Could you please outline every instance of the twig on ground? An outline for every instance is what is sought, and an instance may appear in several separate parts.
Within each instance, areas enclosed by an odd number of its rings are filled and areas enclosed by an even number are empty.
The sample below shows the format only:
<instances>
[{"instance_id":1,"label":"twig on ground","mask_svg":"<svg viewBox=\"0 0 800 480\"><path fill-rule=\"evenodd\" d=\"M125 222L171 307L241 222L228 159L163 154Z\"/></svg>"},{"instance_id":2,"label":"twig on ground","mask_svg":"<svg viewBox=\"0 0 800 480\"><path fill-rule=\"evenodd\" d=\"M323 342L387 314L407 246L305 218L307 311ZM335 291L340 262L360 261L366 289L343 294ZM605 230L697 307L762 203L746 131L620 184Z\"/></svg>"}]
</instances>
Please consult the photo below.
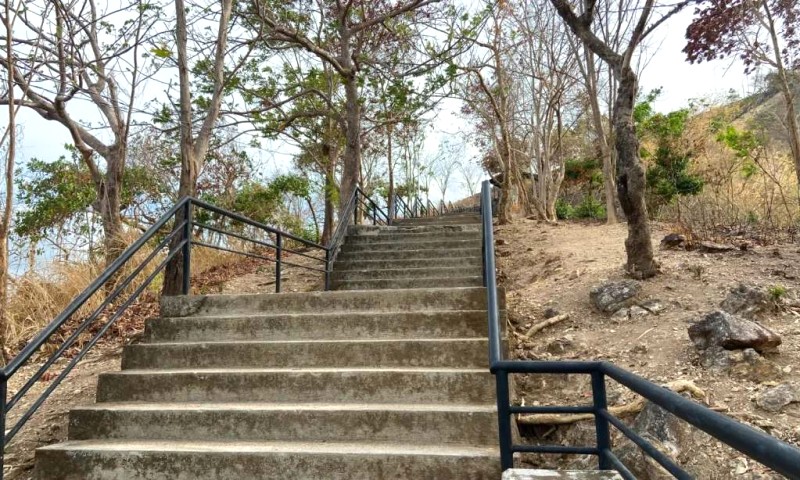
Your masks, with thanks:
<instances>
[{"instance_id":1,"label":"twig on ground","mask_svg":"<svg viewBox=\"0 0 800 480\"><path fill-rule=\"evenodd\" d=\"M533 334L557 323L561 322L570 318L570 313L561 314L534 325L530 328L522 338L525 339L529 339Z\"/></svg>"}]
</instances>

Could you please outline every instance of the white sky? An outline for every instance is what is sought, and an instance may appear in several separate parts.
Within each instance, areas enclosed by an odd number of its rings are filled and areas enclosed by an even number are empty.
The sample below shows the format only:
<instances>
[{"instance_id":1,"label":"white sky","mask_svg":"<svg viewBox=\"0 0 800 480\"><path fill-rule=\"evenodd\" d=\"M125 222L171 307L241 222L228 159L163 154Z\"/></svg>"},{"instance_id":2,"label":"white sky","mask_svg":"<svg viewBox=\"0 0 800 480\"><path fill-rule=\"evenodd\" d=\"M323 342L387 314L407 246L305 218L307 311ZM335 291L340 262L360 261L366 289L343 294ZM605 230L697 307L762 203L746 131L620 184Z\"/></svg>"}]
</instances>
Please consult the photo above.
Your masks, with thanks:
<instances>
[{"instance_id":1,"label":"white sky","mask_svg":"<svg viewBox=\"0 0 800 480\"><path fill-rule=\"evenodd\" d=\"M690 99L703 97L725 95L731 88L741 95L746 95L750 82L744 75L740 62L719 61L697 65L689 65L681 51L684 45L684 33L693 13L687 10L666 22L651 38L651 48L659 48L643 72L640 82L641 91L646 92L658 87L662 87L662 94L655 104L659 111L669 111L685 107ZM55 159L64 154L63 146L71 141L66 129L57 123L45 121L31 111L23 109L18 117L23 133L18 151L20 164L33 156L44 160ZM435 153L440 137L462 131L466 126L458 117L459 104L449 100L436 118L429 137L426 141L426 150L431 154ZM265 150L253 153L256 159L277 170L286 170L289 166L289 156L275 152L284 149L279 146L265 145ZM460 198L466 190L458 187L456 178L448 191L448 201ZM96 114L89 105L78 107L91 118ZM4 122L7 115L4 109L0 109L0 122ZM431 198L438 199L440 195L431 194Z\"/></svg>"}]
</instances>

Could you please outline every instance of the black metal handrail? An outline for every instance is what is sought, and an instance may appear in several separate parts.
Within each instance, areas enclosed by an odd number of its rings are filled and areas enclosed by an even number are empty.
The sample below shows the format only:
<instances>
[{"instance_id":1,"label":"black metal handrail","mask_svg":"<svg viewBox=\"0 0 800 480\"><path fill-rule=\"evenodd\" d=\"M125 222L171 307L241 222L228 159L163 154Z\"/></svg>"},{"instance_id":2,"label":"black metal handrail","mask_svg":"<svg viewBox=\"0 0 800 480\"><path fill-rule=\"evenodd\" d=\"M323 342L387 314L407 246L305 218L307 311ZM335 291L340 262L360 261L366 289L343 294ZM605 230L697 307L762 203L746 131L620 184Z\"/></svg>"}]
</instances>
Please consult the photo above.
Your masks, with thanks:
<instances>
[{"instance_id":1,"label":"black metal handrail","mask_svg":"<svg viewBox=\"0 0 800 480\"><path fill-rule=\"evenodd\" d=\"M351 222L357 223L362 212L375 223L389 224L389 215L358 188L351 195L330 243L325 246L198 199L185 196L164 214L115 260L51 322L28 343L0 372L0 432L7 432L0 436L0 480L2 480L3 453L6 446L88 352L173 259L182 258L183 273L182 294L189 294L190 290L192 246L210 248L273 262L275 266L275 290L279 293L281 289L281 266L288 265L323 273L325 277L325 289L329 290L333 262ZM56 333L66 325L90 299L103 290L105 298L89 315L82 319L69 336L22 385L9 399L8 382L19 372L21 367L32 360ZM92 326L98 324L102 314L109 308L114 311L70 360L48 386L19 417L10 429L6 429L8 415L49 369L73 347L81 336ZM266 234L266 241L225 228L224 221L220 226L194 220L193 215L195 209L203 210L228 222L235 222ZM272 257L252 251L237 250L230 245L226 246L210 243L196 236L205 231L250 243L261 249L270 249L275 253ZM322 263L320 267L287 262L284 258L284 252L300 256ZM138 265L130 265L135 255L153 240L157 242L151 252ZM133 292L126 292L144 270L153 264L160 255L164 256ZM317 257L308 253L309 249L322 252L325 257ZM120 279L125 267L134 268L124 279ZM171 230L161 238L162 232L174 218ZM291 247L287 242L299 245L307 251Z\"/></svg>"},{"instance_id":2,"label":"black metal handrail","mask_svg":"<svg viewBox=\"0 0 800 480\"><path fill-rule=\"evenodd\" d=\"M694 478L687 471L607 410L606 378L610 378L686 422L788 478L800 478L800 450L769 435L714 411L606 361L528 361L503 359L502 336L495 264L491 185L487 179L482 185L481 204L484 281L487 293L490 371L494 374L496 383L500 454L502 469L514 468L514 453L565 454L590 454L598 457L598 465L601 470L617 470L625 480L636 480L635 476L613 452L611 441L611 426L618 430L676 478L684 480ZM512 415L521 413L532 414L555 413L592 413L595 419L596 441L595 446L529 445L515 444L512 435ZM509 378L510 374L586 374L591 376L593 405L567 406L513 406L510 401Z\"/></svg>"}]
</instances>

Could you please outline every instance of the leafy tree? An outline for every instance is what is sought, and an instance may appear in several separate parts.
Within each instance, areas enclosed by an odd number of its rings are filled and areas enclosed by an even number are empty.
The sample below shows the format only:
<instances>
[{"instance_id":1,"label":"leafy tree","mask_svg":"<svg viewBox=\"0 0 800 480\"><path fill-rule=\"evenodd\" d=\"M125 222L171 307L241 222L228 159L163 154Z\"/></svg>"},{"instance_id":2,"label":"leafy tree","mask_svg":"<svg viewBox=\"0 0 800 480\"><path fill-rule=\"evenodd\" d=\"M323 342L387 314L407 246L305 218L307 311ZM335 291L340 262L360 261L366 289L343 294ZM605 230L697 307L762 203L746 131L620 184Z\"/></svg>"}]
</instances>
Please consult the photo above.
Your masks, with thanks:
<instances>
[{"instance_id":1,"label":"leafy tree","mask_svg":"<svg viewBox=\"0 0 800 480\"><path fill-rule=\"evenodd\" d=\"M695 195L701 192L704 184L701 177L690 172L691 163L694 155L693 149L686 139L685 134L690 113L690 109L683 109L664 114L654 112L652 104L660 92L659 90L649 93L644 100L637 105L634 111L634 118L637 128L637 132L644 141L644 145L641 149L641 157L649 161L646 175L647 183L648 203L655 213L661 206L672 203L678 196Z\"/></svg>"},{"instance_id":2,"label":"leafy tree","mask_svg":"<svg viewBox=\"0 0 800 480\"><path fill-rule=\"evenodd\" d=\"M785 111L785 124L788 132L790 149L794 160L796 176L800 184L800 123L795 103L795 92L792 79L800 65L800 30L797 25L800 20L800 3L792 0L702 0L696 10L695 17L686 32L687 43L684 49L688 60L693 63L734 56L741 58L744 62L746 72L751 72L764 65L775 70L780 90L784 98Z\"/></svg>"}]
</instances>

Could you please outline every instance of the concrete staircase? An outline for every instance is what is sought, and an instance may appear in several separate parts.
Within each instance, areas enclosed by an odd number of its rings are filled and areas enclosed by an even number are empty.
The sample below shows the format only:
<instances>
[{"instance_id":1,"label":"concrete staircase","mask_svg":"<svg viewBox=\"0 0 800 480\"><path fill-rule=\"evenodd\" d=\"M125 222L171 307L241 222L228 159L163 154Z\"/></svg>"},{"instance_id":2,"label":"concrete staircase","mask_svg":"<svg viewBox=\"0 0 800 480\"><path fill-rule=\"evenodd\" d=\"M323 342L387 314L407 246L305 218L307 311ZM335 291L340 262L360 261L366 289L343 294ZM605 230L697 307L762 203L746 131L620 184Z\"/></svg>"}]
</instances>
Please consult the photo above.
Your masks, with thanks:
<instances>
[{"instance_id":1,"label":"concrete staircase","mask_svg":"<svg viewBox=\"0 0 800 480\"><path fill-rule=\"evenodd\" d=\"M129 480L250 479L442 479L498 479L500 475L494 383L488 371L485 291L481 286L480 229L476 214L406 221L391 227L352 226L335 267L334 285L339 291L289 294L173 297L162 300L162 317L148 322L145 342L125 347L121 371L100 375L96 404L71 411L69 441L37 450L36 477L42 480L77 479Z\"/></svg>"}]
</instances>

